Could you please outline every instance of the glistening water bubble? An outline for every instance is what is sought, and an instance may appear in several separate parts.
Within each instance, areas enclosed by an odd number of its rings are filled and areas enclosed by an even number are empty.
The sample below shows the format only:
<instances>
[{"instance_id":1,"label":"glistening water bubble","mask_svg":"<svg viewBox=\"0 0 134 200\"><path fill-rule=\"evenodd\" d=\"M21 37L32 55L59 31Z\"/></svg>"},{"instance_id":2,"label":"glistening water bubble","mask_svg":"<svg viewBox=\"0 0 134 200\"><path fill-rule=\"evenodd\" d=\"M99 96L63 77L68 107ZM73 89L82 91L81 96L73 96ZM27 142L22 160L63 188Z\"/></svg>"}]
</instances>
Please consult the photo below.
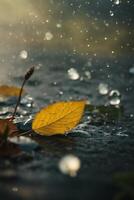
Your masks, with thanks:
<instances>
[{"instance_id":1,"label":"glistening water bubble","mask_svg":"<svg viewBox=\"0 0 134 200\"><path fill-rule=\"evenodd\" d=\"M119 91L117 90L112 90L109 94L109 101L111 105L119 105L120 104L120 100L121 96Z\"/></svg>"}]
</instances>

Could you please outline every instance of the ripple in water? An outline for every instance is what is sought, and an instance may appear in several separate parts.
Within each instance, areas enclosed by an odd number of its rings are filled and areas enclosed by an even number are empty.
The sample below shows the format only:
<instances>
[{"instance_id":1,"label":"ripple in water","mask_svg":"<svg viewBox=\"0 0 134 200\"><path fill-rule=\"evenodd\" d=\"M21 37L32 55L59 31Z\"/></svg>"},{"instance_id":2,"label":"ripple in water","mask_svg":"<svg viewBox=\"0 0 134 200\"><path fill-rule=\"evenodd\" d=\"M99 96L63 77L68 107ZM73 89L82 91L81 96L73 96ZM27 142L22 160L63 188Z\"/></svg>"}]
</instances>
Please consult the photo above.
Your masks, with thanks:
<instances>
[{"instance_id":1,"label":"ripple in water","mask_svg":"<svg viewBox=\"0 0 134 200\"><path fill-rule=\"evenodd\" d=\"M35 105L34 99L29 95L27 95L23 97L19 106L17 110L16 118L15 119L15 123L26 121L32 120L30 119L33 117L31 117L33 113L37 112L38 109L36 103ZM8 98L2 98L0 104L1 104L0 111L0 117L3 118L7 118L11 116L14 110L17 100L17 98L15 97L10 97Z\"/></svg>"}]
</instances>

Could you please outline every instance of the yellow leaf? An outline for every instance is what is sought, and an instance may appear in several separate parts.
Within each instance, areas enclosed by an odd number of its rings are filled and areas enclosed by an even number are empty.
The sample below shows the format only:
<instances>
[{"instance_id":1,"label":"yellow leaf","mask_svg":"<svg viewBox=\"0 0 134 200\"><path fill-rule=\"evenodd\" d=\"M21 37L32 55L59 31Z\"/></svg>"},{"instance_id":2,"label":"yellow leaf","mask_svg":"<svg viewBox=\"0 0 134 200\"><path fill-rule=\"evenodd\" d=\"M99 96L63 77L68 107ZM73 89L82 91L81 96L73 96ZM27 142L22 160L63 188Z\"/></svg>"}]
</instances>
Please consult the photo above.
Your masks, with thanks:
<instances>
[{"instance_id":1,"label":"yellow leaf","mask_svg":"<svg viewBox=\"0 0 134 200\"><path fill-rule=\"evenodd\" d=\"M14 96L19 96L20 88L12 86L3 85L1 86L0 87L0 96L7 96L5 97ZM24 93L24 90L23 91Z\"/></svg>"},{"instance_id":2,"label":"yellow leaf","mask_svg":"<svg viewBox=\"0 0 134 200\"><path fill-rule=\"evenodd\" d=\"M33 119L32 128L33 130L41 135L49 136L57 134L63 134L69 131L75 127L79 122L83 114L85 106L86 101L82 100L83 101L79 101L59 102L49 105L45 108L43 108L40 112L36 114L34 121Z\"/></svg>"}]
</instances>

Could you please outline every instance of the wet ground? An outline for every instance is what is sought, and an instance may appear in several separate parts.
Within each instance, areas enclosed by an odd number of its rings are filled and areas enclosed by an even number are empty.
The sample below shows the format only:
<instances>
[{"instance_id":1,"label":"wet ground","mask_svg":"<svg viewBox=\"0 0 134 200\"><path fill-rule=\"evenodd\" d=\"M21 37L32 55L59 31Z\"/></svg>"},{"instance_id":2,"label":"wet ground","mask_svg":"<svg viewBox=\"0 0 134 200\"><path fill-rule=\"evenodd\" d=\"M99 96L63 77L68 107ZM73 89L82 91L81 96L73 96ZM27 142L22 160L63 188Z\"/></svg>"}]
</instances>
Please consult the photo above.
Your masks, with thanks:
<instances>
[{"instance_id":1,"label":"wet ground","mask_svg":"<svg viewBox=\"0 0 134 200\"><path fill-rule=\"evenodd\" d=\"M104 55L96 46L96 53L94 47L86 54L87 50L73 43L73 47L67 45L67 41L64 41L59 48L58 44L59 40L53 44L54 37L49 32L48 37L51 43L49 47L48 43L43 44L35 37L32 42L26 43L16 39L11 38L5 42L8 47L6 53L6 48L1 50L1 61L0 68L1 72L0 79L1 84L21 86L23 75L28 68L33 65L36 67L35 73L28 82L25 88L28 94L22 98L21 105L18 111L18 116L16 120L18 126L21 131L28 130L31 125L31 120L35 113L41 108L55 101L68 100L87 99L90 103L86 108L83 118L79 126L67 136L62 136L42 137L34 134L31 141L27 144L24 141L21 147L21 153L6 157L0 157L0 191L2 199L11 199L15 200L20 199L33 199L89 199L94 200L98 199L125 200L134 199L133 186L134 188L134 160L133 162L134 149L133 145L134 141L134 106L133 108L134 96L133 88L134 86L134 60L132 54L132 49L128 48L120 52L115 46L114 51L106 47L102 48ZM76 177L72 177L61 172L59 168L59 162L61 158L68 154L72 154L78 157L81 162L81 167ZM1 117L6 117L12 111L16 101L14 97L7 100L0 99L0 113ZM25 24L26 30L22 31L24 29L15 23L15 25L2 27L5 33L16 30L25 33L23 36L26 40L29 33L28 25ZM116 91L116 94L110 96L111 91ZM82 43L83 39L78 37L79 43ZM125 31L129 21L126 20ZM132 17L128 11L128 19ZM106 85L99 87L100 83ZM93 7L95 12L98 7ZM126 37L124 41L130 41ZM100 15L104 20L105 16ZM120 23L120 17L117 16ZM16 43L20 45L15 47ZM125 11L123 6L122 11ZM50 25L49 30L52 30Z\"/></svg>"},{"instance_id":2,"label":"wet ground","mask_svg":"<svg viewBox=\"0 0 134 200\"><path fill-rule=\"evenodd\" d=\"M27 130L31 123L23 124L29 117L41 107L55 100L77 99L87 97L91 102L93 106L87 106L83 120L76 130L68 136L58 136L48 137L34 136L33 139L40 145L35 148L30 146L26 147L24 145L22 154L13 156L13 158L1 158L0 166L1 186L1 191L3 194L3 198L14 199L18 198L27 199L45 199L64 198L76 198L80 199L84 198L97 199L100 195L104 199L113 199L113 197L118 191L113 180L116 173L133 172L134 165L133 160L133 155L134 151L133 144L134 140L133 133L134 129L133 118L133 93L130 91L126 91L126 86L133 89L133 77L123 65L129 62L127 59L120 61L116 64L111 60L110 62L112 79L107 82L111 88L117 89L122 93L121 102L118 108L110 107L108 95L103 96L99 94L97 89L98 83L105 79L107 75L105 68L108 61L100 59L97 63L93 60L91 70L97 70L92 72L92 77L90 80L86 79L80 80L69 80L67 74L70 59L64 55L65 58L53 55L53 60L51 54L51 57L44 58L44 56L37 58L41 60L42 65L28 83L26 89L33 98L23 97L20 112L22 116L18 118L18 126L23 130ZM67 154L72 154L80 158L82 164L80 170L75 178L70 177L61 173L58 166L60 159ZM82 70L81 65L85 67L86 59L76 58L77 65L81 66L77 70L82 74ZM11 79L14 84L21 83L22 76L20 75L12 75ZM96 104L100 110L99 115L93 110ZM104 70L99 71L99 65L104 66ZM26 67L21 67L21 74L25 71ZM109 117L104 115L109 112ZM13 107L11 103L8 107ZM108 104L106 108L103 104ZM48 66L47 70L44 66ZM19 71L16 66L16 71ZM10 99L7 103L10 104ZM4 107L7 107L5 102Z\"/></svg>"}]
</instances>

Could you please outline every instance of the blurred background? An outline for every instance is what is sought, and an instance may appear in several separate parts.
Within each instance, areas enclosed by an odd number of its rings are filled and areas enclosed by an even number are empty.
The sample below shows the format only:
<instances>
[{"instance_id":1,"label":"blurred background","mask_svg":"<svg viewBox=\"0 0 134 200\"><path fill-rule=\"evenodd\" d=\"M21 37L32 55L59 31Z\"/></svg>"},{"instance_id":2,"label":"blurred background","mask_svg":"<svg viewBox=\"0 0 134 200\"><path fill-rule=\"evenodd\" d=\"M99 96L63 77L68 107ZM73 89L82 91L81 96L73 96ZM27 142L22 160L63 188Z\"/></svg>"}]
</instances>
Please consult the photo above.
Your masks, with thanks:
<instances>
[{"instance_id":1,"label":"blurred background","mask_svg":"<svg viewBox=\"0 0 134 200\"><path fill-rule=\"evenodd\" d=\"M28 0L20 1L16 0L13 2L9 0L0 0L0 29L1 27L0 36L1 46L0 50L1 56L12 52L12 59L19 54L19 50L24 49L32 53L32 50L39 48L41 54L46 49L46 53L50 50L54 52L58 51L63 52L68 51L73 54L79 54L85 56L89 56L93 55L107 57L105 56L112 57L113 55L117 56L123 54L133 53L134 49L133 38L133 12L134 6L132 0L96 0L98 1L89 0L85 1L81 0L71 0L67 1L63 0L39 0L38 2L34 0Z\"/></svg>"}]
</instances>

